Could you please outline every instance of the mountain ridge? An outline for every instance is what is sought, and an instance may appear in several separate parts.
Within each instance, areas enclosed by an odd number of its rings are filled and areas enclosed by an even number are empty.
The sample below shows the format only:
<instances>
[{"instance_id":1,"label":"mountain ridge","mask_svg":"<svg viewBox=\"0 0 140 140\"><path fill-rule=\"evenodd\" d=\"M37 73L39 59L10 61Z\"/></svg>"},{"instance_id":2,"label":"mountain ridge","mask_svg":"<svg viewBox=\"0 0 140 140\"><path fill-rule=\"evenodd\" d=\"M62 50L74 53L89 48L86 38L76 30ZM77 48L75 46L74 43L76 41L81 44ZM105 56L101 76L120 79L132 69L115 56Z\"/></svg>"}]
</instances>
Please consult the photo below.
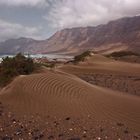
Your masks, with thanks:
<instances>
[{"instance_id":1,"label":"mountain ridge","mask_svg":"<svg viewBox=\"0 0 140 140\"><path fill-rule=\"evenodd\" d=\"M140 52L140 16L136 16L134 17L130 17L122 18L117 20L111 21L106 24L104 24L92 27L91 26L87 27L79 27L63 29L63 30L57 32L52 36L48 39L44 40L36 40L29 38L24 38L24 37L17 39L11 39L0 43L0 54L4 54L6 53L11 54L15 54L19 52L25 53L36 54L41 53L39 54L52 53L73 54L78 54L84 51L89 50L93 50L98 51L101 53L109 53L114 51L127 50L135 52Z\"/></svg>"}]
</instances>

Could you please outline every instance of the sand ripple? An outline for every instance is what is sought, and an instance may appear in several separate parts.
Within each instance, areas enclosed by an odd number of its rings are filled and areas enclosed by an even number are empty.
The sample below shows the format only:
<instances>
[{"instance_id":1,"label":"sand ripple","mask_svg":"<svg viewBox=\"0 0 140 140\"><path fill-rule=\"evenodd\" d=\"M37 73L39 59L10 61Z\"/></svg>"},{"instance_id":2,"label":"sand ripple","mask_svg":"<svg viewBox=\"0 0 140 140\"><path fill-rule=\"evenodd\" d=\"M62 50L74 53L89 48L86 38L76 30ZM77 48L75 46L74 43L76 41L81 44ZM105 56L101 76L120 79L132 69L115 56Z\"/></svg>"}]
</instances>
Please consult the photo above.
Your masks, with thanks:
<instances>
[{"instance_id":1,"label":"sand ripple","mask_svg":"<svg viewBox=\"0 0 140 140\"><path fill-rule=\"evenodd\" d=\"M6 103L12 106L18 113L23 114L33 114L37 113L41 115L45 116L49 114L60 116L64 116L68 115L73 116L88 116L88 115L92 116L93 121L96 120L107 120L126 123L129 126L135 129L140 130L140 113L139 109L140 105L140 98L135 97L127 95L123 95L119 93L115 94L115 92L111 90L106 89L96 86L90 84L83 81L82 80L71 75L68 75L56 72L47 71L46 73L36 74L28 76L20 77L14 80L4 92L5 93L1 95L1 99Z\"/></svg>"}]
</instances>

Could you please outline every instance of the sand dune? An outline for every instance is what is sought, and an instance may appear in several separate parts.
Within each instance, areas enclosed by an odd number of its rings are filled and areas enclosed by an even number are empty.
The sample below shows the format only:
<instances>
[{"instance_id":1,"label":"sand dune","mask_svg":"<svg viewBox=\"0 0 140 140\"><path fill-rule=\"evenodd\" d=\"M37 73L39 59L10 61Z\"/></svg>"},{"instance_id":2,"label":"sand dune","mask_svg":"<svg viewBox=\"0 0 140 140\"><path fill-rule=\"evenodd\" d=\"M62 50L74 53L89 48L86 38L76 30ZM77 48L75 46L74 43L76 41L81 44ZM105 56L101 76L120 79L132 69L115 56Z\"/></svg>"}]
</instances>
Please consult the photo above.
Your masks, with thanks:
<instances>
[{"instance_id":1,"label":"sand dune","mask_svg":"<svg viewBox=\"0 0 140 140\"><path fill-rule=\"evenodd\" d=\"M140 103L140 98L133 96L125 96L119 93L115 94L114 91L91 85L74 76L64 74L60 72L47 71L44 73L38 74L34 74L29 76L19 77L12 82L3 92L0 98L4 103L10 105L12 109L20 115L27 114L31 115L32 114L39 114L44 117L48 114L63 117L67 116L86 117L91 114L93 121L98 120L107 120L117 122L122 122L133 129L139 131L140 129L140 113L139 109Z\"/></svg>"},{"instance_id":2,"label":"sand dune","mask_svg":"<svg viewBox=\"0 0 140 140\"><path fill-rule=\"evenodd\" d=\"M0 139L7 138L7 133L10 138L18 139L22 138L27 139L39 139L48 140L52 139L63 140L78 140L85 139L90 140L95 139L124 139L131 140L140 138L140 101L140 97L131 95L132 89L139 91L139 84L140 66L137 64L131 64L112 60L99 55L94 55L94 56L87 58L86 61L76 65L69 64L50 70L45 68L38 73L26 76L19 76L10 84L0 91ZM119 88L121 89L126 88L126 84L130 89L130 94L122 94L122 92L114 91ZM100 87L104 85L110 87L108 88ZM108 89L115 85L113 89L114 90ZM92 79L95 80L92 84ZM91 82L88 81L90 78Z\"/></svg>"},{"instance_id":3,"label":"sand dune","mask_svg":"<svg viewBox=\"0 0 140 140\"><path fill-rule=\"evenodd\" d=\"M87 57L85 61L83 62L81 62L77 65L70 64L63 67L61 68L63 69L59 68L63 71L74 74L79 73L77 74L82 73L80 74L85 73L91 73L95 72L95 73L97 72L106 73L122 75L134 75L139 76L140 74L140 65L138 64L129 63L125 62L118 61L112 60L114 59L107 58L103 56L97 54L91 57Z\"/></svg>"}]
</instances>

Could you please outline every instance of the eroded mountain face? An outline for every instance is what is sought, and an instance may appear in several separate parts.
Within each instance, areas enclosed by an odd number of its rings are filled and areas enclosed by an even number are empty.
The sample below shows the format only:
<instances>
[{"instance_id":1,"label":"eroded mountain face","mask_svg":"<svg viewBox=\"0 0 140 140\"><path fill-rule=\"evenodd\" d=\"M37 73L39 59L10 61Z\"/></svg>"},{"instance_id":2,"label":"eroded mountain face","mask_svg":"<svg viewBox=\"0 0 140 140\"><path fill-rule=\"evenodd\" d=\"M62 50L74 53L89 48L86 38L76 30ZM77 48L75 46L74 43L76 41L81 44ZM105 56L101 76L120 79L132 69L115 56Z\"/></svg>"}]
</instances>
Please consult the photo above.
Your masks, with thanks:
<instances>
[{"instance_id":1,"label":"eroded mountain face","mask_svg":"<svg viewBox=\"0 0 140 140\"><path fill-rule=\"evenodd\" d=\"M136 52L140 51L140 16L134 16L136 17L127 18L123 18L118 20L112 21L107 24L103 25L100 25L96 27L86 27L66 29L56 32L53 36L46 40L38 41L32 39L26 38L13 39L0 43L0 53L3 54L8 53L15 54L19 52L30 53L34 54L43 53L55 53L76 54L90 49L94 50L99 51L102 53L106 52L109 53L114 51L127 50L133 51Z\"/></svg>"}]
</instances>

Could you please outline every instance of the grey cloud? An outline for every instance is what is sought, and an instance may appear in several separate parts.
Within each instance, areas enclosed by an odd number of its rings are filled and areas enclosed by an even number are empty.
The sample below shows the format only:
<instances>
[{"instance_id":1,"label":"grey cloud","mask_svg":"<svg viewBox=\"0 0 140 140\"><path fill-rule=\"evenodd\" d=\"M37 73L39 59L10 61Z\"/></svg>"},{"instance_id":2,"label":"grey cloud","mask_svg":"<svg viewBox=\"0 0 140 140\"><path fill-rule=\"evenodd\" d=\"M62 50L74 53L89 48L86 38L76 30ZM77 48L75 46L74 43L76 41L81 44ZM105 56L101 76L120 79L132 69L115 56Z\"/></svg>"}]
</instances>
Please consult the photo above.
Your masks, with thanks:
<instances>
[{"instance_id":1,"label":"grey cloud","mask_svg":"<svg viewBox=\"0 0 140 140\"><path fill-rule=\"evenodd\" d=\"M7 39L22 37L22 36L27 37L32 37L38 39L40 39L41 38L40 33L40 29L41 31L40 27L36 28L37 27L31 27L25 26L18 24L14 23L10 23L6 21L0 19L0 32L1 30L0 37L0 41L3 41Z\"/></svg>"},{"instance_id":2,"label":"grey cloud","mask_svg":"<svg viewBox=\"0 0 140 140\"><path fill-rule=\"evenodd\" d=\"M59 29L64 28L70 27L85 26L91 26L100 24L108 22L108 21L126 16L132 16L140 14L140 1L138 0L93 0L54 0L51 8L48 15L48 12L47 15L43 16L50 24L51 27Z\"/></svg>"},{"instance_id":3,"label":"grey cloud","mask_svg":"<svg viewBox=\"0 0 140 140\"><path fill-rule=\"evenodd\" d=\"M0 0L0 5L13 6L35 6L39 7L46 6L47 5L47 1L45 0Z\"/></svg>"}]
</instances>

